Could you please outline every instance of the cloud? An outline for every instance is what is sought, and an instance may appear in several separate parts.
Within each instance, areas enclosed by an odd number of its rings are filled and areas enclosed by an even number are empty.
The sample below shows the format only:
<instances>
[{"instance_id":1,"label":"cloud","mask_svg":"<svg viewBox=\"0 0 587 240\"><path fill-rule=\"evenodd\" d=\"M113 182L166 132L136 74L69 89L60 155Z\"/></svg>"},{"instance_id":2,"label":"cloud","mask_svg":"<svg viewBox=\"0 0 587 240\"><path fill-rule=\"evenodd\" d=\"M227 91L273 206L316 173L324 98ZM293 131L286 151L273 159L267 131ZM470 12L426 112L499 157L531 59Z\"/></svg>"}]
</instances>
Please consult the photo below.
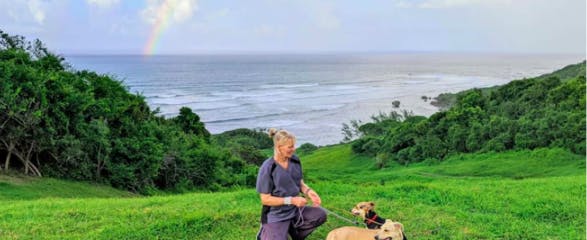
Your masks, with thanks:
<instances>
[{"instance_id":1,"label":"cloud","mask_svg":"<svg viewBox=\"0 0 587 240\"><path fill-rule=\"evenodd\" d=\"M194 12L198 10L197 0L147 0L147 6L141 11L141 15L144 21L150 24L154 24L161 18L165 17L169 17L170 23L180 23L185 21L189 19L193 16Z\"/></svg>"},{"instance_id":2,"label":"cloud","mask_svg":"<svg viewBox=\"0 0 587 240\"><path fill-rule=\"evenodd\" d=\"M450 8L462 7L479 6L499 6L510 5L512 2L512 0L426 0L416 1L400 0L395 2L396 7L403 8L429 8L433 9Z\"/></svg>"},{"instance_id":3,"label":"cloud","mask_svg":"<svg viewBox=\"0 0 587 240\"><path fill-rule=\"evenodd\" d=\"M0 1L0 21L5 22L22 24L27 23L25 24L44 25L46 18L46 11L48 7L49 2L45 1L37 0L29 0L25 1Z\"/></svg>"},{"instance_id":4,"label":"cloud","mask_svg":"<svg viewBox=\"0 0 587 240\"><path fill-rule=\"evenodd\" d=\"M340 20L336 15L332 6L322 6L317 9L316 13L316 20L317 26L323 29L331 29L329 30L341 28L340 27L341 25Z\"/></svg>"},{"instance_id":5,"label":"cloud","mask_svg":"<svg viewBox=\"0 0 587 240\"><path fill-rule=\"evenodd\" d=\"M335 3L326 1L305 1L302 9L309 14L314 26L319 29L326 30L335 30L341 28L341 21L337 13L337 6Z\"/></svg>"},{"instance_id":6,"label":"cloud","mask_svg":"<svg viewBox=\"0 0 587 240\"><path fill-rule=\"evenodd\" d=\"M96 6L100 8L109 8L113 6L118 4L121 1L119 0L86 0L86 2L90 5Z\"/></svg>"},{"instance_id":7,"label":"cloud","mask_svg":"<svg viewBox=\"0 0 587 240\"><path fill-rule=\"evenodd\" d=\"M415 6L410 2L406 1L405 1L396 1L395 3L395 7L402 8L411 8Z\"/></svg>"},{"instance_id":8,"label":"cloud","mask_svg":"<svg viewBox=\"0 0 587 240\"><path fill-rule=\"evenodd\" d=\"M44 22L46 14L45 15L44 9L45 9L42 5L41 1L37 0L32 0L28 2L28 8L31 13L33 16L36 22L42 25Z\"/></svg>"}]
</instances>

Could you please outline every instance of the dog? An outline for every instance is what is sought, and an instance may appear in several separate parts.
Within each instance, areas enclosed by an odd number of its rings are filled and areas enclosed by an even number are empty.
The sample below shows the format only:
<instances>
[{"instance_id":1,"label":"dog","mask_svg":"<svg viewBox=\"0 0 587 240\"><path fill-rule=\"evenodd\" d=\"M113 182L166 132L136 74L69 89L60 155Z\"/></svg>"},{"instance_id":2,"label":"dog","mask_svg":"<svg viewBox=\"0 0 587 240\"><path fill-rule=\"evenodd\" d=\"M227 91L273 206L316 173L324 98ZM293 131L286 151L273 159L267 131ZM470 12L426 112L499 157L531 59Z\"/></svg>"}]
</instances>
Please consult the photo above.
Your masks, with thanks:
<instances>
[{"instance_id":1,"label":"dog","mask_svg":"<svg viewBox=\"0 0 587 240\"><path fill-rule=\"evenodd\" d=\"M325 240L373 240L378 233L379 230L361 228L352 226L347 226L339 228L330 231Z\"/></svg>"},{"instance_id":2,"label":"dog","mask_svg":"<svg viewBox=\"0 0 587 240\"><path fill-rule=\"evenodd\" d=\"M326 240L388 240L406 240L405 236L403 233L403 225L400 223L387 220L381 227L380 229L368 229L356 227L348 226L335 229L330 232L327 236Z\"/></svg>"},{"instance_id":3,"label":"dog","mask_svg":"<svg viewBox=\"0 0 587 240\"><path fill-rule=\"evenodd\" d=\"M403 230L403 225L400 223L385 219L377 215L378 214L374 211L375 205L373 202L360 202L355 205L351 211L352 215L359 216L362 218L368 229L381 229L383 225L389 222L392 223L397 223L400 227L401 238L396 238L400 235L395 234L392 239L397 240L395 239L399 239L408 240ZM387 229L388 231L395 233L395 231L390 231L392 228L388 226ZM387 234L380 234L383 236L392 236Z\"/></svg>"},{"instance_id":4,"label":"dog","mask_svg":"<svg viewBox=\"0 0 587 240\"><path fill-rule=\"evenodd\" d=\"M402 224L398 222L394 222L390 220L387 220L381 227L377 233L374 237L375 240L407 240L407 239L404 234L404 230Z\"/></svg>"},{"instance_id":5,"label":"dog","mask_svg":"<svg viewBox=\"0 0 587 240\"><path fill-rule=\"evenodd\" d=\"M375 204L372 202L359 202L359 203L355 205L351 211L352 214L356 216L360 216L362 218L368 229L379 229L385 223L386 219L379 217L374 210Z\"/></svg>"}]
</instances>

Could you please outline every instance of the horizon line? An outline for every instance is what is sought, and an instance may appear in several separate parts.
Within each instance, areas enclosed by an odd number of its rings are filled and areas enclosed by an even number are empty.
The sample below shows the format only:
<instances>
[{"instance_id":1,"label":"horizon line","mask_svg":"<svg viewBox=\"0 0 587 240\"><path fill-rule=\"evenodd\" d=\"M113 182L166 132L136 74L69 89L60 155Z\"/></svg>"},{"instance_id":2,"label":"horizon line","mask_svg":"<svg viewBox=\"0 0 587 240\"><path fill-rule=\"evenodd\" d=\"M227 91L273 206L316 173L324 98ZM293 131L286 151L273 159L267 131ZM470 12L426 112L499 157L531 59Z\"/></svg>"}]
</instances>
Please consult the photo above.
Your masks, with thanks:
<instances>
[{"instance_id":1,"label":"horizon line","mask_svg":"<svg viewBox=\"0 0 587 240\"><path fill-rule=\"evenodd\" d=\"M401 51L213 51L191 52L182 52L184 53L175 52L161 53L146 55L136 52L100 52L90 51L86 52L72 51L64 51L61 53L54 52L55 54L65 56L143 56L147 58L149 57L166 56L196 56L200 55L205 56L215 55L219 56L240 55L378 55L401 54L450 54L469 55L473 54L486 55L556 55L579 56L587 57L587 53L565 52L518 52L496 51L492 52L488 51L438 51L432 50L428 51L424 50L420 51L408 50L403 50Z\"/></svg>"}]
</instances>

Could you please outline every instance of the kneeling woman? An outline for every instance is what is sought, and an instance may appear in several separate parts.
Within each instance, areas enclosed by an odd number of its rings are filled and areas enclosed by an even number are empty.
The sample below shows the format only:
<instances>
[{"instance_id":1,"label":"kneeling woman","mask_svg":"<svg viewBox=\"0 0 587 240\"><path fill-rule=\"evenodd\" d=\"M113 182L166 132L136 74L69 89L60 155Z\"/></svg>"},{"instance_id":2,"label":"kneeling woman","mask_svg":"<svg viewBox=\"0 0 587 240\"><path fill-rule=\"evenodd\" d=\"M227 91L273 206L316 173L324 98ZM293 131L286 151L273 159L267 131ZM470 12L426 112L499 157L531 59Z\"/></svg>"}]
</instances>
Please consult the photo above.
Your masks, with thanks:
<instances>
[{"instance_id":1,"label":"kneeling woman","mask_svg":"<svg viewBox=\"0 0 587 240\"><path fill-rule=\"evenodd\" d=\"M272 137L274 145L274 156L264 161L259 170L256 186L257 191L260 195L263 208L261 219L262 226L256 239L265 240L287 240L288 233L293 240L304 239L319 226L323 224L326 220L326 213L320 206L321 200L318 194L304 183L303 179L301 163L298 157L294 155L295 149L295 136L287 131L283 130L278 131L273 128L269 130L269 136ZM311 199L313 203L314 207L306 206L307 200L303 197L298 196L302 193Z\"/></svg>"}]
</instances>

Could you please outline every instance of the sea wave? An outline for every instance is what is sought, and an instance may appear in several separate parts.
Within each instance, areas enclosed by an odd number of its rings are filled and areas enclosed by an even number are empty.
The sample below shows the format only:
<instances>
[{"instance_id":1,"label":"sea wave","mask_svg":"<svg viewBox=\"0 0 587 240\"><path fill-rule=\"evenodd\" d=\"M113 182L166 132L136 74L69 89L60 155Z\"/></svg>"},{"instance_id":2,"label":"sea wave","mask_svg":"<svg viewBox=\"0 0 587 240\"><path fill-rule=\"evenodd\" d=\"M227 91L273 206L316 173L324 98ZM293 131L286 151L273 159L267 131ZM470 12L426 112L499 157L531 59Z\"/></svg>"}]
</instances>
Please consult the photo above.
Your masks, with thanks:
<instances>
[{"instance_id":1,"label":"sea wave","mask_svg":"<svg viewBox=\"0 0 587 240\"><path fill-rule=\"evenodd\" d=\"M337 104L335 105L329 105L313 106L307 109L302 110L294 111L284 108L272 113L266 114L260 114L246 115L246 113L235 114L238 116L244 116L242 117L223 118L208 120L203 121L208 124L222 123L243 121L257 119L255 120L264 121L261 119L265 119L275 117L286 118L290 116L305 115L313 113L323 113L344 107L344 104Z\"/></svg>"},{"instance_id":2,"label":"sea wave","mask_svg":"<svg viewBox=\"0 0 587 240\"><path fill-rule=\"evenodd\" d=\"M258 88L263 89L273 89L292 88L302 88L320 86L320 84L318 83L309 83L307 84L268 84L262 85Z\"/></svg>"}]
</instances>

